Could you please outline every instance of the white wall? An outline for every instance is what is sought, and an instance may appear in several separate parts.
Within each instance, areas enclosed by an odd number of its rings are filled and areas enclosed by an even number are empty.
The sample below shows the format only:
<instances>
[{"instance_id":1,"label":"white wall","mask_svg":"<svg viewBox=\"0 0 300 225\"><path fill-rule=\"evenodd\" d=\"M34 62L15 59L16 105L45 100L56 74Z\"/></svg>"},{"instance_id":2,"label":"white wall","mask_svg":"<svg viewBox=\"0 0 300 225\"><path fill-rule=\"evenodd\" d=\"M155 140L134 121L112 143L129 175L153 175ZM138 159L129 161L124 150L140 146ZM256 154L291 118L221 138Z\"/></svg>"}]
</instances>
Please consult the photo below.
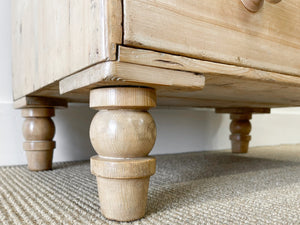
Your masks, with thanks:
<instances>
[{"instance_id":1,"label":"white wall","mask_svg":"<svg viewBox=\"0 0 300 225\"><path fill-rule=\"evenodd\" d=\"M225 115L215 114L212 110L196 109L178 109L161 108L150 110L157 124L158 135L156 144L151 154L158 154L183 152L230 148L229 135L229 116ZM10 29L10 1L1 0L0 5L0 69L1 73L0 92L0 165L26 164L25 155L22 146L23 139L21 129L23 120L20 111L13 109L12 100L11 77L11 52ZM56 125L57 130L55 138L57 145L54 156L54 161L64 161L88 159L90 156L95 154L89 142L88 131L90 122L95 112L89 109L87 105L83 104L73 104L66 110L57 110L54 120ZM286 143L300 143L300 109L296 108L294 109L285 109L273 110L272 115L255 115L252 121L253 127L251 146L268 145L274 145Z\"/></svg>"}]
</instances>

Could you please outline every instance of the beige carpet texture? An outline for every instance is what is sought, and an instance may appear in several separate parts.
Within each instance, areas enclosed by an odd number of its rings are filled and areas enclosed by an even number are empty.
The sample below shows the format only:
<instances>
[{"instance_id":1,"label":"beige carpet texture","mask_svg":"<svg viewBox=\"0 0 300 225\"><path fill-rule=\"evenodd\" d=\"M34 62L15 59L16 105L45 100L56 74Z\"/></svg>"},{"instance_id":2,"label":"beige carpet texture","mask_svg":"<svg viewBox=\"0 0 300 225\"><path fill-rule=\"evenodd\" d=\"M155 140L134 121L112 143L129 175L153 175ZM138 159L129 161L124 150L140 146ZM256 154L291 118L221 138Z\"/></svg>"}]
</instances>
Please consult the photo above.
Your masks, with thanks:
<instances>
[{"instance_id":1,"label":"beige carpet texture","mask_svg":"<svg viewBox=\"0 0 300 225\"><path fill-rule=\"evenodd\" d=\"M150 224L154 225L165 224L300 224L300 145L281 145L283 146L250 148L250 153L241 155L231 154L229 150L225 151L214 151L156 156L157 160L157 173L151 177L148 199L148 207L146 215L143 219L130 223L120 223L124 224ZM106 220L100 213L101 204L98 199L96 179L90 172L89 161L82 162L60 163L54 164L52 171L38 172L30 172L23 166L0 167L0 224L6 225L55 224L121 224L117 222Z\"/></svg>"}]
</instances>

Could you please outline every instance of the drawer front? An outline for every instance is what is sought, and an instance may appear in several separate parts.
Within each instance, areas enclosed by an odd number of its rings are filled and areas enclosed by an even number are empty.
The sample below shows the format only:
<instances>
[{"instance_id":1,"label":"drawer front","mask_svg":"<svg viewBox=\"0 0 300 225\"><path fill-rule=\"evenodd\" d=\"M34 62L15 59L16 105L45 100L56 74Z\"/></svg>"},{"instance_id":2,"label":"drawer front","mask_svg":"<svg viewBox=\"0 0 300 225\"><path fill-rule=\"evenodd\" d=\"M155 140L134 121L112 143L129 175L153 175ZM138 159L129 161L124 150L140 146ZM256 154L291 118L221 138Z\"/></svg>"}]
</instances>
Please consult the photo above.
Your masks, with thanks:
<instances>
[{"instance_id":1,"label":"drawer front","mask_svg":"<svg viewBox=\"0 0 300 225\"><path fill-rule=\"evenodd\" d=\"M295 75L300 75L300 1L296 0L284 0L276 5L265 2L263 7L258 13L252 13L245 9L240 0L124 0L124 41L125 45L189 56L200 59L260 69L270 71Z\"/></svg>"}]
</instances>

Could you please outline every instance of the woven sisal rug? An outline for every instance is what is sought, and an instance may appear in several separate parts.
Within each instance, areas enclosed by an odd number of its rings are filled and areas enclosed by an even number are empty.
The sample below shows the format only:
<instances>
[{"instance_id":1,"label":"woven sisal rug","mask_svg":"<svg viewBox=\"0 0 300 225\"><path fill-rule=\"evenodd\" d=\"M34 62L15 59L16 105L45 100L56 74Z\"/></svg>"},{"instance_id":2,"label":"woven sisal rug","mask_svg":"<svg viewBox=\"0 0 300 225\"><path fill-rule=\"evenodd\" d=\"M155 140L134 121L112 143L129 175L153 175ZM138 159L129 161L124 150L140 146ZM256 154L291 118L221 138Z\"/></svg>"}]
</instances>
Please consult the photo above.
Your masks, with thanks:
<instances>
[{"instance_id":1,"label":"woven sisal rug","mask_svg":"<svg viewBox=\"0 0 300 225\"><path fill-rule=\"evenodd\" d=\"M219 151L157 156L157 172L151 179L148 202L148 209L145 218L131 224L151 224L155 225L164 224L300 224L300 145L286 145L284 146L251 148L249 154L243 155L234 155L227 151ZM100 206L97 195L97 190L95 178L90 172L88 160L83 162L60 163L54 164L53 171L39 172L28 172L25 166L0 167L0 224L20 224L24 225L39 224L120 224L116 222L106 220L99 212Z\"/></svg>"}]
</instances>

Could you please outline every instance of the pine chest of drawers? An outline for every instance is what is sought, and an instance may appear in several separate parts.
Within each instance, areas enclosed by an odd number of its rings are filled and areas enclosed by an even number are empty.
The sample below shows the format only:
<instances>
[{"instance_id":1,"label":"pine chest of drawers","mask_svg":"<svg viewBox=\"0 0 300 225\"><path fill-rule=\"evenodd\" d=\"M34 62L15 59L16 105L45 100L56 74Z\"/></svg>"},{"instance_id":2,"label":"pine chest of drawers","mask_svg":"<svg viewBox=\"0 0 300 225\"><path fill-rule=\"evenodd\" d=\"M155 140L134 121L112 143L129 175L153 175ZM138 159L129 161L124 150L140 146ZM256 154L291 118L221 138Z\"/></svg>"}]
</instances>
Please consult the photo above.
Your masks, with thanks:
<instances>
[{"instance_id":1,"label":"pine chest of drawers","mask_svg":"<svg viewBox=\"0 0 300 225\"><path fill-rule=\"evenodd\" d=\"M99 110L92 122L90 132L91 141L98 155L91 158L91 170L97 177L102 213L109 219L128 221L141 218L145 212L149 177L155 173L155 159L147 156L153 147L156 136L155 122L147 110L157 105L170 106L208 107L215 108L217 113L231 113L231 139L233 153L247 153L251 127L250 121L252 113L269 113L272 107L300 106L300 2L296 0L273 1L251 0L95 0L13 0L12 32L13 46L13 79L15 107L21 109L25 119L23 130L25 139L24 146L28 159L29 170L43 170L51 168L53 150L55 146L53 139L55 127L51 118L56 107L67 107L67 102L89 102L91 108Z\"/></svg>"}]
</instances>

